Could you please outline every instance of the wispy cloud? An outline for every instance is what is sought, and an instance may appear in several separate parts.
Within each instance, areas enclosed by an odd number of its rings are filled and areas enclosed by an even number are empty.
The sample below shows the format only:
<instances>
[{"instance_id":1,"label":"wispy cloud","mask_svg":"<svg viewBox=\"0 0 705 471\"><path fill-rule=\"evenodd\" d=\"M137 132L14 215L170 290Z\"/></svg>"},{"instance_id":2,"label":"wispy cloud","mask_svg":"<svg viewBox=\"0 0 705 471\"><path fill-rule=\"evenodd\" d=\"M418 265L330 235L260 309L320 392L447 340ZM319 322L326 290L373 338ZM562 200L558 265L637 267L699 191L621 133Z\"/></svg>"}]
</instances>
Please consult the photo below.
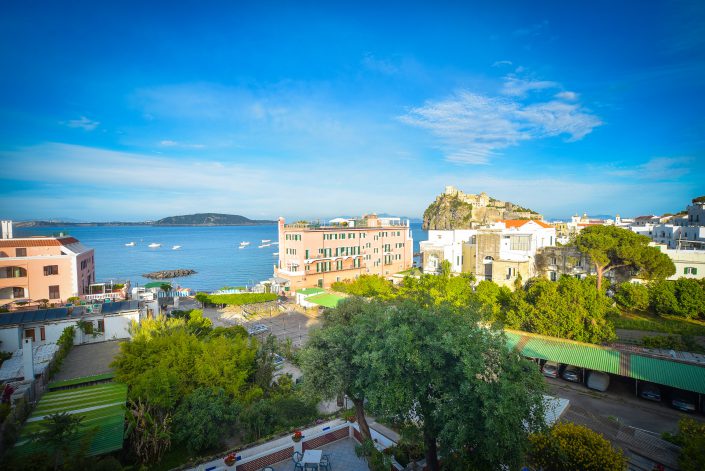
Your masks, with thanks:
<instances>
[{"instance_id":1,"label":"wispy cloud","mask_svg":"<svg viewBox=\"0 0 705 471\"><path fill-rule=\"evenodd\" d=\"M517 77L509 74L505 79L501 93L505 95L520 97L524 97L530 92L539 90L552 89L558 88L560 86L557 82L526 79Z\"/></svg>"},{"instance_id":2,"label":"wispy cloud","mask_svg":"<svg viewBox=\"0 0 705 471\"><path fill-rule=\"evenodd\" d=\"M579 97L580 96L576 93L571 91L561 91L555 95L556 98L568 101L576 101Z\"/></svg>"},{"instance_id":3,"label":"wispy cloud","mask_svg":"<svg viewBox=\"0 0 705 471\"><path fill-rule=\"evenodd\" d=\"M366 53L362 60L362 65L369 70L381 73L385 75L392 75L396 74L399 70L399 66L395 64L395 63L388 59L381 59L376 57L371 53Z\"/></svg>"},{"instance_id":4,"label":"wispy cloud","mask_svg":"<svg viewBox=\"0 0 705 471\"><path fill-rule=\"evenodd\" d=\"M580 140L603 122L580 104L553 97L548 100L533 102L523 100L528 91L561 87L556 82L523 80L507 76L501 96L492 97L465 90L458 91L448 98L437 101L428 101L421 107L413 108L399 118L404 123L427 130L439 140L439 146L449 161L470 164L485 164L500 150L526 141L564 135L569 142Z\"/></svg>"},{"instance_id":5,"label":"wispy cloud","mask_svg":"<svg viewBox=\"0 0 705 471\"><path fill-rule=\"evenodd\" d=\"M688 156L683 156L679 157L655 157L641 164L634 166L624 167L614 166L606 169L605 173L612 176L621 177L625 177L643 180L672 180L684 176L692 171L692 163L694 159Z\"/></svg>"},{"instance_id":6,"label":"wispy cloud","mask_svg":"<svg viewBox=\"0 0 705 471\"><path fill-rule=\"evenodd\" d=\"M492 67L511 66L512 64L512 62L508 60L498 60L500 61L495 61L492 65Z\"/></svg>"},{"instance_id":7,"label":"wispy cloud","mask_svg":"<svg viewBox=\"0 0 705 471\"><path fill-rule=\"evenodd\" d=\"M543 20L542 22L536 23L526 27L519 28L513 31L513 36L535 36L541 33L541 31L549 25L548 20Z\"/></svg>"},{"instance_id":8,"label":"wispy cloud","mask_svg":"<svg viewBox=\"0 0 705 471\"><path fill-rule=\"evenodd\" d=\"M81 128L87 131L92 131L97 128L100 124L100 122L90 119L84 116L82 116L78 119L71 120L63 122L65 121L60 122L60 123L72 128Z\"/></svg>"},{"instance_id":9,"label":"wispy cloud","mask_svg":"<svg viewBox=\"0 0 705 471\"><path fill-rule=\"evenodd\" d=\"M187 143L166 139L168 140L162 140L159 142L160 146L165 147L172 148L195 149L202 149L206 147L204 144L197 144Z\"/></svg>"}]
</instances>

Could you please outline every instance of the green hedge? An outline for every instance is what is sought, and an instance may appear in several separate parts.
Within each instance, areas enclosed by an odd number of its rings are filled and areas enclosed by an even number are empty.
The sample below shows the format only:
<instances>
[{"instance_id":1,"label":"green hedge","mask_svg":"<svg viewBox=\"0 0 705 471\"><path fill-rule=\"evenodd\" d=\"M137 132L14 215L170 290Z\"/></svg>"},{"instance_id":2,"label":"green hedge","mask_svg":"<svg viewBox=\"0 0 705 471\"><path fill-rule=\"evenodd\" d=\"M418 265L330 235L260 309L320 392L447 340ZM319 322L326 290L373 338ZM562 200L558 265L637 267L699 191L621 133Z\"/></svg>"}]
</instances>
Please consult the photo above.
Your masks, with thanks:
<instances>
[{"instance_id":1,"label":"green hedge","mask_svg":"<svg viewBox=\"0 0 705 471\"><path fill-rule=\"evenodd\" d=\"M209 295L205 293L198 293L195 298L203 303L233 305L240 305L262 303L276 300L278 296L273 293L250 293L236 294L214 295Z\"/></svg>"},{"instance_id":2,"label":"green hedge","mask_svg":"<svg viewBox=\"0 0 705 471\"><path fill-rule=\"evenodd\" d=\"M64 329L57 342L59 348L55 356L50 370L48 375L51 379L59 369L64 359L68 354L74 344L74 338L75 330L74 326L69 326Z\"/></svg>"}]
</instances>

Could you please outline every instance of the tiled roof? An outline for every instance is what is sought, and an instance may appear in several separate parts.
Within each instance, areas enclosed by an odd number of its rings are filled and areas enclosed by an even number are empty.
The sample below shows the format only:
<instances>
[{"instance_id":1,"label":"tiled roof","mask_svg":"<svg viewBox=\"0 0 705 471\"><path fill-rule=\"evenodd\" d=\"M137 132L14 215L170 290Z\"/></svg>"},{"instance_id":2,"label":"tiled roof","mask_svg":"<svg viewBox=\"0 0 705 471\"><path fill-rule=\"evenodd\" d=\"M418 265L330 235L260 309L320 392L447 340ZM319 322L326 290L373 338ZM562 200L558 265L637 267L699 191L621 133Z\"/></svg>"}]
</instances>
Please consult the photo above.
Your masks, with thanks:
<instances>
[{"instance_id":1,"label":"tiled roof","mask_svg":"<svg viewBox=\"0 0 705 471\"><path fill-rule=\"evenodd\" d=\"M56 238L43 238L6 239L4 240L0 240L0 247L43 247L54 246L69 245L80 242L76 238L72 237Z\"/></svg>"},{"instance_id":2,"label":"tiled roof","mask_svg":"<svg viewBox=\"0 0 705 471\"><path fill-rule=\"evenodd\" d=\"M521 227L525 224L533 221L535 223L544 228L549 228L554 227L540 220L502 220L499 222L503 222L507 228L517 228Z\"/></svg>"}]
</instances>

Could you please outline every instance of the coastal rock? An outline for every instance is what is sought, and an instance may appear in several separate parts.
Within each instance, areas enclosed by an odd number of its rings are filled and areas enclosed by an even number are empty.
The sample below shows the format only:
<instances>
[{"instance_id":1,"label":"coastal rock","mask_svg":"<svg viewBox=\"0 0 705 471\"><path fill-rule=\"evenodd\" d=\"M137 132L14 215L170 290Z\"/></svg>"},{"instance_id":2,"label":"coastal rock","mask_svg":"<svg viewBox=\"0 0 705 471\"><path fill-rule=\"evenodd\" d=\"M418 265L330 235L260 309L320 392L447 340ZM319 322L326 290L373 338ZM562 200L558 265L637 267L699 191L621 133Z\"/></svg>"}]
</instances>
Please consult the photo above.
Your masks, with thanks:
<instances>
[{"instance_id":1,"label":"coastal rock","mask_svg":"<svg viewBox=\"0 0 705 471\"><path fill-rule=\"evenodd\" d=\"M179 269L175 270L165 270L148 273L142 275L143 277L151 279L156 279L158 280L175 278L179 277L183 277L195 274L196 271L189 269Z\"/></svg>"}]
</instances>

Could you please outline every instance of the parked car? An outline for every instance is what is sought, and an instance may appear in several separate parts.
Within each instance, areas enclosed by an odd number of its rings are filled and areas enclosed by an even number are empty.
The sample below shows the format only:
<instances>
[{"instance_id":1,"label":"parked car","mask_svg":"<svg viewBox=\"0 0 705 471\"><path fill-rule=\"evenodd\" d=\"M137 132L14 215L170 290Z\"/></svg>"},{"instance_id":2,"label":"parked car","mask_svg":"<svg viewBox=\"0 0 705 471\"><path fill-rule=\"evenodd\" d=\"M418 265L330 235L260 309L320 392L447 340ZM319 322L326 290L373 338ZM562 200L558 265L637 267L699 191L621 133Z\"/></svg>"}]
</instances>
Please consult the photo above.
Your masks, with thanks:
<instances>
[{"instance_id":1,"label":"parked car","mask_svg":"<svg viewBox=\"0 0 705 471\"><path fill-rule=\"evenodd\" d=\"M582 380L582 375L581 371L578 367L567 365L563 370L561 377L565 380L572 382L580 383Z\"/></svg>"},{"instance_id":2,"label":"parked car","mask_svg":"<svg viewBox=\"0 0 705 471\"><path fill-rule=\"evenodd\" d=\"M695 402L691 399L681 395L677 394L671 397L671 405L676 409L686 412L695 412L696 408Z\"/></svg>"},{"instance_id":3,"label":"parked car","mask_svg":"<svg viewBox=\"0 0 705 471\"><path fill-rule=\"evenodd\" d=\"M542 370L543 375L548 377L555 378L558 376L558 364L554 362L547 361L543 366L541 372Z\"/></svg>"},{"instance_id":4,"label":"parked car","mask_svg":"<svg viewBox=\"0 0 705 471\"><path fill-rule=\"evenodd\" d=\"M610 382L610 378L608 374L596 371L590 371L587 376L587 380L586 385L588 388L603 392L607 390Z\"/></svg>"},{"instance_id":5,"label":"parked car","mask_svg":"<svg viewBox=\"0 0 705 471\"><path fill-rule=\"evenodd\" d=\"M283 365L284 361L284 358L279 355L275 353L274 355L273 353L273 363L275 367L275 368L279 368Z\"/></svg>"},{"instance_id":6,"label":"parked car","mask_svg":"<svg viewBox=\"0 0 705 471\"><path fill-rule=\"evenodd\" d=\"M655 385L651 383L643 383L640 388L639 396L645 399L653 401L660 402L661 400L661 393L659 388Z\"/></svg>"},{"instance_id":7,"label":"parked car","mask_svg":"<svg viewBox=\"0 0 705 471\"><path fill-rule=\"evenodd\" d=\"M268 331L269 329L266 325L262 324L255 324L247 328L247 330L248 334L252 335L256 335L261 334Z\"/></svg>"}]
</instances>

